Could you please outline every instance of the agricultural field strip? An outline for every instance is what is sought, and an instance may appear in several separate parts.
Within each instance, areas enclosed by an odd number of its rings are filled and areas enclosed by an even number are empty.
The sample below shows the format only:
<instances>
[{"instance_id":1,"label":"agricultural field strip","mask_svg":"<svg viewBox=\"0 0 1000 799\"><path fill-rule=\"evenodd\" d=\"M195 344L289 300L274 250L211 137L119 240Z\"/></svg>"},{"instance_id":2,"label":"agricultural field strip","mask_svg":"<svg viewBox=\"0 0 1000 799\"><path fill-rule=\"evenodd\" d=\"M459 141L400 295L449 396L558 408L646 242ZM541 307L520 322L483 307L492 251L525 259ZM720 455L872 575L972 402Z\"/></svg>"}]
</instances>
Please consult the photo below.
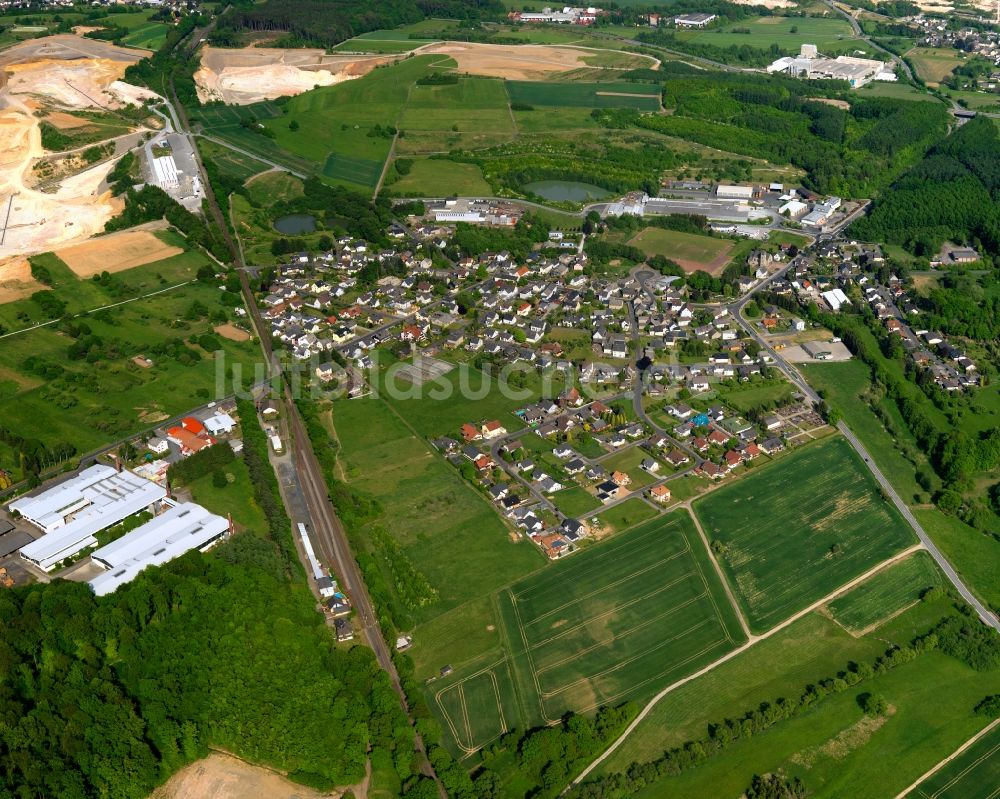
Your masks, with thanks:
<instances>
[{"instance_id":1,"label":"agricultural field strip","mask_svg":"<svg viewBox=\"0 0 1000 799\"><path fill-rule=\"evenodd\" d=\"M697 574L704 589L702 593L653 619L648 619L629 629L625 630L582 651L576 650L573 655L560 661L557 666L576 660L598 646L629 635L661 618L686 607L708 595L714 614L714 618L706 618L666 640L662 640L627 659L618 661L612 666L596 673L580 677L551 691L543 690L538 676L554 665L538 668L532 655L532 651L557 638L562 637L562 633L549 639L532 644L529 639L513 592L508 592L519 629L519 634L524 647L522 652L515 653L512 658L524 654L527 659L536 691L541 699L549 698L580 684L612 673L671 643L675 642L713 622L718 622L724 633L723 637L712 641L706 646L680 661L674 662L664 670L641 681L631 682L625 690L614 695L604 697L586 710L591 710L599 705L618 698L700 657L726 641L733 643L697 560L692 557L696 571L687 572L672 584L678 584ZM612 615L623 608L666 590L666 586L647 595L617 606L594 618L601 618ZM653 566L664 564L675 557L691 554L690 544L685 535L685 548L676 554ZM649 571L647 567L616 582L616 586L639 574ZM633 560L636 556L636 549L630 549L626 554ZM530 588L517 595L522 597L533 592ZM586 575L595 570L587 569L581 574ZM584 597L566 605L577 604ZM660 531L652 531L650 537L654 536ZM573 629L585 626L586 621ZM600 565L606 567L606 558ZM600 566L596 570L602 571Z\"/></svg>"},{"instance_id":2,"label":"agricultural field strip","mask_svg":"<svg viewBox=\"0 0 1000 799\"><path fill-rule=\"evenodd\" d=\"M438 691L435 695L435 700L439 707L443 709L442 697L449 692L458 691L460 699L467 736L465 740L475 748L475 742L467 712L464 691L464 684L485 674L489 674L495 693L500 725L500 732L491 740L478 745L482 747L503 735L507 728L505 715L503 711L504 707L495 673L495 669L502 666L509 670L509 664L506 657L472 674L465 677L460 681ZM471 753L476 749L464 746L452 719L450 714L443 712L444 717L455 740L464 751Z\"/></svg>"},{"instance_id":3,"label":"agricultural field strip","mask_svg":"<svg viewBox=\"0 0 1000 799\"><path fill-rule=\"evenodd\" d=\"M73 314L71 318L80 318L100 311L117 307L172 291L195 282L195 280L189 280L147 294ZM48 321L39 323L35 325L0 335L0 339L4 339L52 325L60 321L60 319L54 319Z\"/></svg>"},{"instance_id":4,"label":"agricultural field strip","mask_svg":"<svg viewBox=\"0 0 1000 799\"><path fill-rule=\"evenodd\" d=\"M693 673L677 680L650 699L615 741L607 748L574 779L571 784L579 784L617 750L662 699L682 686L701 677L742 654L757 643L772 637L801 619L854 588L883 570L917 552L925 549L922 543L918 543L874 566L863 574L856 577L836 589L763 633L753 636L746 642Z\"/></svg>"},{"instance_id":5,"label":"agricultural field strip","mask_svg":"<svg viewBox=\"0 0 1000 799\"><path fill-rule=\"evenodd\" d=\"M985 761L990 759L996 752L1000 751L1000 742L993 746L993 747L971 763L964 769L956 775L940 789L929 795L921 792L922 796L928 797L928 799L936 799L957 784L963 781L970 773L974 771ZM1000 787L998 787L988 795L987 799L992 799L1000 793Z\"/></svg>"},{"instance_id":6,"label":"agricultural field strip","mask_svg":"<svg viewBox=\"0 0 1000 799\"><path fill-rule=\"evenodd\" d=\"M915 782L896 795L895 799L901 799L913 793L923 783L932 777L993 731L1000 723L1000 719L996 719L989 724L964 743L957 749L926 772ZM977 766L990 757L1000 749L1000 742L985 754L978 758L945 786L931 795L923 791L919 791L918 795L927 799L933 799L952 786ZM1000 787L994 792L987 799L994 797L1000 792Z\"/></svg>"}]
</instances>

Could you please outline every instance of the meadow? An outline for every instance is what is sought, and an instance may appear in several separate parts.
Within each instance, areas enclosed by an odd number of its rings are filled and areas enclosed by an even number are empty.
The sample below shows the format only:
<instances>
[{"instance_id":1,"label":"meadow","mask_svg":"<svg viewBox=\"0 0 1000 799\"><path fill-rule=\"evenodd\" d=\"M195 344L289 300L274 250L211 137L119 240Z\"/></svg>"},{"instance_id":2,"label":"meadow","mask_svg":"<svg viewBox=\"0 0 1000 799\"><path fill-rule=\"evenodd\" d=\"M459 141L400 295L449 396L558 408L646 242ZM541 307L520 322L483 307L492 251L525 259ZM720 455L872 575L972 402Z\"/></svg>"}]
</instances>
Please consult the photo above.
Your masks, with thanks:
<instances>
[{"instance_id":1,"label":"meadow","mask_svg":"<svg viewBox=\"0 0 1000 799\"><path fill-rule=\"evenodd\" d=\"M728 747L723 757L714 757L676 777L665 778L636 795L642 799L683 795L695 799L737 796L749 785L752 775L778 772L802 779L811 797L862 797L872 799L894 796L982 727L985 720L972 713L972 706L1000 685L1000 671L980 672L936 650L843 692L828 696L805 712ZM665 749L704 735L708 724L735 717L774 699L800 694L806 686L846 668L850 661L870 661L892 644L907 645L915 635L924 633L942 616L955 612L946 597L918 604L869 636L853 637L830 620L814 613L664 697L602 769L607 772L621 771L632 762L656 759ZM890 706L886 714L875 719L864 715L857 696L865 691L883 695Z\"/></svg>"},{"instance_id":2,"label":"meadow","mask_svg":"<svg viewBox=\"0 0 1000 799\"><path fill-rule=\"evenodd\" d=\"M603 533L617 533L649 520L657 516L657 510L639 497L631 497L622 503L595 514Z\"/></svg>"},{"instance_id":3,"label":"meadow","mask_svg":"<svg viewBox=\"0 0 1000 799\"><path fill-rule=\"evenodd\" d=\"M487 196L492 194L492 189L483 177L482 171L477 165L460 163L443 159L418 159L413 161L408 173L393 180L386 188L387 192L395 196L410 197L439 197L452 195L463 196Z\"/></svg>"},{"instance_id":4,"label":"meadow","mask_svg":"<svg viewBox=\"0 0 1000 799\"><path fill-rule=\"evenodd\" d=\"M649 256L662 255L676 261L709 268L716 262L726 257L736 244L731 240L653 227L649 227L637 233L627 244L639 248Z\"/></svg>"},{"instance_id":5,"label":"meadow","mask_svg":"<svg viewBox=\"0 0 1000 799\"><path fill-rule=\"evenodd\" d=\"M906 54L920 78L931 85L936 85L950 76L955 68L961 65L965 60L954 48L915 47Z\"/></svg>"},{"instance_id":6,"label":"meadow","mask_svg":"<svg viewBox=\"0 0 1000 799\"><path fill-rule=\"evenodd\" d=\"M687 513L675 513L636 527L604 543L586 549L498 592L495 600L504 646L499 659L496 652L435 683L431 697L459 751L474 749L503 730L558 719L565 711L588 712L601 705L648 697L666 683L692 671L742 642L738 624Z\"/></svg>"},{"instance_id":7,"label":"meadow","mask_svg":"<svg viewBox=\"0 0 1000 799\"><path fill-rule=\"evenodd\" d=\"M694 508L710 541L722 551L719 558L753 630L764 631L914 542L912 532L895 509L881 497L874 480L846 440L838 437L812 444L775 463L724 486L695 503Z\"/></svg>"},{"instance_id":8,"label":"meadow","mask_svg":"<svg viewBox=\"0 0 1000 799\"><path fill-rule=\"evenodd\" d=\"M256 345L250 342L238 343L218 336L213 343L222 353L206 351L191 341L213 330L214 323L203 316L189 318L196 302L204 308L219 308L219 290L215 286L192 283L156 296L121 305L105 314L89 314L84 320L92 333L113 350L92 349L85 360L73 359L68 352L73 340L53 325L6 337L0 347L0 374L14 391L5 397L4 424L24 436L50 445L62 442L72 443L80 454L95 450L114 440L151 428L154 424L216 397L220 379L224 395L231 392L228 380L234 367L249 375L259 357ZM201 358L186 365L168 353L159 354L155 348L174 341L182 341ZM58 379L46 379L25 365L28 358L60 370ZM154 365L146 369L133 363L131 355L138 352L150 358Z\"/></svg>"},{"instance_id":9,"label":"meadow","mask_svg":"<svg viewBox=\"0 0 1000 799\"><path fill-rule=\"evenodd\" d=\"M916 799L990 799L996 795L996 786L1000 784L1000 726L996 726L940 770L923 781L910 795Z\"/></svg>"},{"instance_id":10,"label":"meadow","mask_svg":"<svg viewBox=\"0 0 1000 799\"><path fill-rule=\"evenodd\" d=\"M821 53L834 54L858 47L865 48L865 43L855 38L851 26L846 20L838 18L761 16L742 20L725 26L692 32L681 32L680 36L695 42L724 47L747 45L765 49L775 44L784 51L797 53L803 43L815 44Z\"/></svg>"},{"instance_id":11,"label":"meadow","mask_svg":"<svg viewBox=\"0 0 1000 799\"><path fill-rule=\"evenodd\" d=\"M507 527L485 497L474 490L418 434L409 415L398 413L382 399L343 400L334 404L332 418L340 446L346 480L353 487L377 499L388 511L379 521L401 546L403 552L438 592L439 600L415 613L419 623L509 583L540 566L543 561L537 549L527 541L511 542ZM475 624L471 616L466 623Z\"/></svg>"}]
</instances>

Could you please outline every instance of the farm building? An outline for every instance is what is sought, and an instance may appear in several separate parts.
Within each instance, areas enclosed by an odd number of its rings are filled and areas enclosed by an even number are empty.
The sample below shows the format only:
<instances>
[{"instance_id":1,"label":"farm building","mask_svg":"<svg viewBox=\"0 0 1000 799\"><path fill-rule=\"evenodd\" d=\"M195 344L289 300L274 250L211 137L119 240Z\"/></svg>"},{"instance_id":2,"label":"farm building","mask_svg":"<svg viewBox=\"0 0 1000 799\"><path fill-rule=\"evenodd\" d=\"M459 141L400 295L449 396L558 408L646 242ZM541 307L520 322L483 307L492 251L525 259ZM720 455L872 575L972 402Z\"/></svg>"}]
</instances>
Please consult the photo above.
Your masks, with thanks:
<instances>
[{"instance_id":1,"label":"farm building","mask_svg":"<svg viewBox=\"0 0 1000 799\"><path fill-rule=\"evenodd\" d=\"M21 556L48 572L62 561L97 543L95 534L163 500L166 495L165 489L128 471L119 472L108 466L94 465L61 484L32 496L16 500L7 506L47 534L22 548Z\"/></svg>"},{"instance_id":2,"label":"farm building","mask_svg":"<svg viewBox=\"0 0 1000 799\"><path fill-rule=\"evenodd\" d=\"M193 502L170 506L165 512L122 537L96 550L92 556L93 562L107 570L91 580L89 584L96 595L101 596L111 593L132 580L145 568L164 564L194 549L204 551L225 536L230 529L230 523L225 518L212 514Z\"/></svg>"},{"instance_id":3,"label":"farm building","mask_svg":"<svg viewBox=\"0 0 1000 799\"><path fill-rule=\"evenodd\" d=\"M677 16L674 18L674 22L677 27L696 28L704 28L716 19L716 15L705 13L690 13Z\"/></svg>"}]
</instances>

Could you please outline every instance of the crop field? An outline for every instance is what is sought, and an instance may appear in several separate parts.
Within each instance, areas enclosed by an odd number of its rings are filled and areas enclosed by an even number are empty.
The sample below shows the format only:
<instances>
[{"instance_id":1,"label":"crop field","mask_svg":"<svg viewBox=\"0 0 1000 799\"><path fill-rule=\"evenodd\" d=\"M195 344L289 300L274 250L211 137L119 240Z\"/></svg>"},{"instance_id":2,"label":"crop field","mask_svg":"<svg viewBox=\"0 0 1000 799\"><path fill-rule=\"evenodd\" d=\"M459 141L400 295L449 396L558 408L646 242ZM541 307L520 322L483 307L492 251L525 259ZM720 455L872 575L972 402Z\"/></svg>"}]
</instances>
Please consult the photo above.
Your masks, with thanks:
<instances>
[{"instance_id":1,"label":"crop field","mask_svg":"<svg viewBox=\"0 0 1000 799\"><path fill-rule=\"evenodd\" d=\"M520 696L533 696L531 715L549 722L558 719L567 711L588 712L602 705L649 696L671 680L687 674L742 642L734 616L687 513L675 513L649 522L600 546L593 547L511 586L498 596L503 629L508 641L512 671Z\"/></svg>"},{"instance_id":2,"label":"crop field","mask_svg":"<svg viewBox=\"0 0 1000 799\"><path fill-rule=\"evenodd\" d=\"M516 708L516 698L508 661L501 661L440 690L435 698L448 728L459 748L464 752L472 752L491 743L513 727L512 722L518 717L507 718L512 708Z\"/></svg>"},{"instance_id":3,"label":"crop field","mask_svg":"<svg viewBox=\"0 0 1000 799\"><path fill-rule=\"evenodd\" d=\"M816 44L820 52L828 53L841 51L850 46L859 46L850 25L845 19L799 17L764 16L742 20L717 29L709 29L681 35L693 41L723 47L747 45L765 49L775 44L785 51L798 53L801 44L806 43Z\"/></svg>"},{"instance_id":4,"label":"crop field","mask_svg":"<svg viewBox=\"0 0 1000 799\"><path fill-rule=\"evenodd\" d=\"M649 227L636 234L628 243L632 246L639 248L649 256L662 255L673 260L688 271L702 270L714 274L720 274L728 262L729 255L736 243L730 240L653 227Z\"/></svg>"},{"instance_id":5,"label":"crop field","mask_svg":"<svg viewBox=\"0 0 1000 799\"><path fill-rule=\"evenodd\" d=\"M709 539L724 548L720 561L754 630L763 631L914 542L913 534L895 509L881 497L875 481L845 439L838 437L808 446L765 469L758 470L711 493L693 506Z\"/></svg>"},{"instance_id":6,"label":"crop field","mask_svg":"<svg viewBox=\"0 0 1000 799\"><path fill-rule=\"evenodd\" d=\"M963 752L923 782L909 795L915 799L995 799L1000 785L1000 725L994 727Z\"/></svg>"},{"instance_id":7,"label":"crop field","mask_svg":"<svg viewBox=\"0 0 1000 799\"><path fill-rule=\"evenodd\" d=\"M317 164L309 159L298 157L271 138L242 126L244 122L256 120L262 123L269 121L274 122L282 116L282 110L274 103L267 101L244 106L211 106L200 108L196 115L196 121L200 121L206 134L222 139L241 149L275 162L301 173L310 173L316 170Z\"/></svg>"},{"instance_id":8,"label":"crop field","mask_svg":"<svg viewBox=\"0 0 1000 799\"><path fill-rule=\"evenodd\" d=\"M322 175L329 178L372 188L376 186L383 167L383 162L363 158L359 158L331 152L327 158L322 170Z\"/></svg>"},{"instance_id":9,"label":"crop field","mask_svg":"<svg viewBox=\"0 0 1000 799\"><path fill-rule=\"evenodd\" d=\"M598 108L612 107L633 108L642 111L658 111L660 107L660 95L653 87L632 83L570 83L507 81L508 94L512 103L522 103L535 106L556 106Z\"/></svg>"},{"instance_id":10,"label":"crop field","mask_svg":"<svg viewBox=\"0 0 1000 799\"><path fill-rule=\"evenodd\" d=\"M921 594L928 588L941 584L941 576L930 555L925 552L917 552L908 558L893 565L855 588L847 594L831 602L828 607L834 619L849 632L856 635L863 634L880 626L888 620L919 601Z\"/></svg>"},{"instance_id":11,"label":"crop field","mask_svg":"<svg viewBox=\"0 0 1000 799\"><path fill-rule=\"evenodd\" d=\"M440 85L414 85L411 91L400 121L400 127L407 131L446 131L457 125L460 129L472 122L477 127L493 133L513 133L513 124L508 107L508 99L503 80L487 78L462 78L456 84Z\"/></svg>"}]
</instances>

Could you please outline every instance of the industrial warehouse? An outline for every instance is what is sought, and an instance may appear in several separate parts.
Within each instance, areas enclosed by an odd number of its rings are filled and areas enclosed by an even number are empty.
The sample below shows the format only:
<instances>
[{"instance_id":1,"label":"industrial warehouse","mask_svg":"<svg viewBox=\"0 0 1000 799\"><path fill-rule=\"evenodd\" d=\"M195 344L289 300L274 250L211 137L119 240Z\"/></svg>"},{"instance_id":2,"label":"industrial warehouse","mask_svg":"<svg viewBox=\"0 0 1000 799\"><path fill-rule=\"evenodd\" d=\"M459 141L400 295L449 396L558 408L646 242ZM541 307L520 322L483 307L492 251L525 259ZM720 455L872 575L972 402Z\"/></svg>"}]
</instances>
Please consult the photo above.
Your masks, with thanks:
<instances>
[{"instance_id":1,"label":"industrial warehouse","mask_svg":"<svg viewBox=\"0 0 1000 799\"><path fill-rule=\"evenodd\" d=\"M131 581L146 567L162 565L194 549L204 551L225 536L230 530L230 522L193 503L183 503L169 507L160 515L122 537L92 552L92 561L107 570L88 582L95 594L102 596L112 592L122 585Z\"/></svg>"},{"instance_id":2,"label":"industrial warehouse","mask_svg":"<svg viewBox=\"0 0 1000 799\"><path fill-rule=\"evenodd\" d=\"M139 512L154 507L166 498L166 488L126 471L119 472L110 466L96 465L84 470L74 477L33 497L24 497L9 503L8 510L19 515L43 531L45 535L21 548L21 557L47 572L58 566L62 561L98 544L96 534Z\"/></svg>"},{"instance_id":3,"label":"industrial warehouse","mask_svg":"<svg viewBox=\"0 0 1000 799\"><path fill-rule=\"evenodd\" d=\"M853 88L861 88L874 80L881 81L897 81L892 64L876 60L842 55L832 58L822 57L814 44L802 44L799 57L786 56L778 59L767 67L768 73L785 73L799 78L845 80Z\"/></svg>"},{"instance_id":4,"label":"industrial warehouse","mask_svg":"<svg viewBox=\"0 0 1000 799\"><path fill-rule=\"evenodd\" d=\"M106 595L133 579L146 567L161 565L194 549L204 551L231 532L231 522L194 503L177 503L168 497L166 489L127 470L119 471L109 466L95 465L64 482L30 497L24 497L10 503L7 509L40 529L45 534L20 548L20 557L49 573L70 559L99 546L98 534L143 511L153 513L152 519L117 539L91 552L91 563L105 570L88 582L96 595Z\"/></svg>"}]
</instances>

